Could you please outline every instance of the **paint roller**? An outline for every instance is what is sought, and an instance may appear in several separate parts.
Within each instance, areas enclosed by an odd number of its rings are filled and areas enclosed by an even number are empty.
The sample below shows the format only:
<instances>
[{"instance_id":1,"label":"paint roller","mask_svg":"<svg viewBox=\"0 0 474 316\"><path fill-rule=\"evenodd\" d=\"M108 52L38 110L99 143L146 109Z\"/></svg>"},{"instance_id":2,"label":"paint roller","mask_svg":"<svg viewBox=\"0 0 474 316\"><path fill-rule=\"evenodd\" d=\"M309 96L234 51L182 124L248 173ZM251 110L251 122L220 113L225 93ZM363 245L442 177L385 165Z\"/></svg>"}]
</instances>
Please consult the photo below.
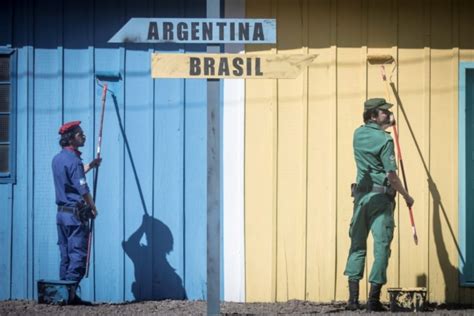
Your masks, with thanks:
<instances>
[{"instance_id":1,"label":"paint roller","mask_svg":"<svg viewBox=\"0 0 474 316\"><path fill-rule=\"evenodd\" d=\"M387 77L385 67L384 65L393 64L389 79L390 83L393 74L397 66L396 62L392 55L368 55L367 58L368 63L372 65L380 65L381 69L381 73L382 79L385 84L387 99L390 100L390 94L389 94ZM408 189L403 160L399 142L398 131L396 124L391 127L393 127L395 143L397 148L399 163L400 161L400 167L402 174L403 181L405 189L408 193ZM414 241L417 246L418 243L418 238L415 224L414 220L413 211L411 206L409 206L409 213L410 221L412 228L412 232ZM389 84L392 88L394 95L397 96L398 101L398 94L393 84ZM399 103L400 107L402 105Z\"/></svg>"},{"instance_id":2,"label":"paint roller","mask_svg":"<svg viewBox=\"0 0 474 316\"><path fill-rule=\"evenodd\" d=\"M105 82L115 82L121 79L120 73L106 72L97 72L95 76L97 85L102 88L101 105L101 112L99 124L96 159L100 159L101 155L101 146L102 142L103 126L105 110L106 100L108 89L108 84ZM94 219L91 219L90 221L87 252L85 277L87 278L89 274L90 260L91 251L94 226ZM99 165L95 169L93 184L93 200L95 204L97 192L97 186L99 170Z\"/></svg>"}]
</instances>

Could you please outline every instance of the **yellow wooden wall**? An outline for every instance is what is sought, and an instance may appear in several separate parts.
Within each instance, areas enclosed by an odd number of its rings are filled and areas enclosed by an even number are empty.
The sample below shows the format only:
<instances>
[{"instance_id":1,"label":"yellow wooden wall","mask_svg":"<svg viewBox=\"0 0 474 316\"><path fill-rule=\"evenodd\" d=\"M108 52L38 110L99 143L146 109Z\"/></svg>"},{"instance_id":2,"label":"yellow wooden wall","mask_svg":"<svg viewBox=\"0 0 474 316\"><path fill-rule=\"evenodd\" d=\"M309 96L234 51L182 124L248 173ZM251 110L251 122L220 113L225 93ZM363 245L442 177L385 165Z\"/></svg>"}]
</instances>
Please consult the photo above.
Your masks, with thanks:
<instances>
[{"instance_id":1,"label":"yellow wooden wall","mask_svg":"<svg viewBox=\"0 0 474 316\"><path fill-rule=\"evenodd\" d=\"M399 65L392 78L399 92L408 120L404 119L399 107L395 108L399 121L400 138L410 191L415 199L414 212L420 240L418 247L413 244L407 209L403 203L398 203L396 214L396 228L388 274L389 286L413 287L427 286L430 301L474 303L474 290L458 286L458 201L458 66L460 61L474 61L474 0L246 0L246 11L249 18L276 18L278 43L273 46L247 45L246 52L287 54L302 53L319 54L316 64L295 79L275 80L246 80L245 164L246 301L282 301L297 299L328 302L347 299L347 282L343 274L349 246L348 228L352 211L352 201L349 195L349 186L356 176L352 150L352 135L355 128L362 124L362 104L367 98L385 96L385 88L380 78L380 67L366 64L366 56L373 54L392 54ZM369 238L368 260L369 268L373 258L371 242ZM361 299L366 299L367 282L364 278Z\"/></svg>"}]
</instances>

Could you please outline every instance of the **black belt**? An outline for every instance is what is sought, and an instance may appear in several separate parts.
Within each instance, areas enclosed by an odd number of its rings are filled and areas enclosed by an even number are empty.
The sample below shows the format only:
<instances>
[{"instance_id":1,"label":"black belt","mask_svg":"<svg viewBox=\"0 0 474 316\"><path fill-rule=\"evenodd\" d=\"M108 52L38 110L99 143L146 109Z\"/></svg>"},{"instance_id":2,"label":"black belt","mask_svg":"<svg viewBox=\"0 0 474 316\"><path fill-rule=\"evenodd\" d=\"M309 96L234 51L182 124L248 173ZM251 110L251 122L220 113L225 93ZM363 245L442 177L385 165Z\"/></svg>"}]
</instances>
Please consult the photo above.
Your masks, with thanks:
<instances>
[{"instance_id":1,"label":"black belt","mask_svg":"<svg viewBox=\"0 0 474 316\"><path fill-rule=\"evenodd\" d=\"M393 189L389 187L385 186L381 186L379 185L373 184L371 192L378 193L389 193L389 191L393 191Z\"/></svg>"},{"instance_id":2,"label":"black belt","mask_svg":"<svg viewBox=\"0 0 474 316\"><path fill-rule=\"evenodd\" d=\"M392 187L378 185L373 183L371 191L357 188L357 190L358 192L367 193L371 192L376 193L381 193L395 196L396 192Z\"/></svg>"},{"instance_id":3,"label":"black belt","mask_svg":"<svg viewBox=\"0 0 474 316\"><path fill-rule=\"evenodd\" d=\"M74 213L77 209L77 207L63 206L58 206L58 212L65 212Z\"/></svg>"}]
</instances>

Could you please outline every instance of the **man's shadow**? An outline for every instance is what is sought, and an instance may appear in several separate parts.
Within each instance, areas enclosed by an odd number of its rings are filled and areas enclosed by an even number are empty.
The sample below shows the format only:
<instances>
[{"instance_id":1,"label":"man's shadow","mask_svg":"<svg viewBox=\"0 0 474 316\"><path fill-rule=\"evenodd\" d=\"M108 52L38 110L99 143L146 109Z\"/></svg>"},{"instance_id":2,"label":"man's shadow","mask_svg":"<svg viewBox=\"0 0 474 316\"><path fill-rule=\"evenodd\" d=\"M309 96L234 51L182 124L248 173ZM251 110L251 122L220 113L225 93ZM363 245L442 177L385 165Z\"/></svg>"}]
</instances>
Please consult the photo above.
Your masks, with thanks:
<instances>
[{"instance_id":1,"label":"man's shadow","mask_svg":"<svg viewBox=\"0 0 474 316\"><path fill-rule=\"evenodd\" d=\"M169 228L162 222L148 215L146 204L131 150L120 113L118 102L116 97L112 90L108 90L111 95L117 119L129 158L143 209L144 213L141 224L138 228L127 240L122 242L122 246L125 252L132 261L134 265L134 270L135 280L132 284L131 290L134 296L136 301L150 300L177 299L178 300L187 299L187 295L180 277L169 263L166 256L173 250L173 237ZM144 235L146 238L146 245L139 243ZM114 82L122 79L120 78L114 78Z\"/></svg>"},{"instance_id":2,"label":"man's shadow","mask_svg":"<svg viewBox=\"0 0 474 316\"><path fill-rule=\"evenodd\" d=\"M454 244L457 254L464 265L466 265L466 260L458 242L455 232L447 215L448 213L442 201L440 193L428 167L416 138L414 132L399 96L397 89L392 81L390 85L406 123L410 134L414 142L417 151L426 174L428 183L429 191L432 197L433 201L432 219L433 223L432 229L434 239L436 246L437 257L443 274L445 289L445 302L456 302L458 292L451 289L458 287L458 280L459 272L457 266L450 261L448 249L446 245L446 239L450 238L450 242ZM443 231L445 231L446 236L443 235Z\"/></svg>"},{"instance_id":3,"label":"man's shadow","mask_svg":"<svg viewBox=\"0 0 474 316\"><path fill-rule=\"evenodd\" d=\"M172 299L177 300L188 299L184 288L182 280L175 270L169 263L166 256L173 250L173 237L169 228L162 222L148 215L144 215L141 225L126 241L122 242L122 246L125 252L133 262L134 266L135 281L133 282L131 290L134 296L136 301L151 300L157 300ZM144 235L146 238L146 245L139 243Z\"/></svg>"},{"instance_id":4,"label":"man's shadow","mask_svg":"<svg viewBox=\"0 0 474 316\"><path fill-rule=\"evenodd\" d=\"M433 234L436 247L438 260L443 274L445 286L445 302L456 302L456 292L452 290L450 292L449 287L457 284L458 280L458 269L450 260L448 251L446 245L445 238L443 235L443 227L447 227L456 246L460 258L464 263L464 257L458 244L453 231L442 202L440 194L434 181L429 176L428 181L429 187L433 200Z\"/></svg>"}]
</instances>

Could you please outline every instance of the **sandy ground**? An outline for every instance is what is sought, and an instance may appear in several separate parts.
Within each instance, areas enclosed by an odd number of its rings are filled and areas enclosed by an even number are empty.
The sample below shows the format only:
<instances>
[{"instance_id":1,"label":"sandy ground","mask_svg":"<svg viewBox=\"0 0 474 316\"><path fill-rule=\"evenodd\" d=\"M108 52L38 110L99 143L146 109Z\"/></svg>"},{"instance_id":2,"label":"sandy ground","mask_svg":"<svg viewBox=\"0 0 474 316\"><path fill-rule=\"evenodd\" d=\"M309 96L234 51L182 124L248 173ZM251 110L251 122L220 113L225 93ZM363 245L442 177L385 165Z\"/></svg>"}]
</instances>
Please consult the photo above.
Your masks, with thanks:
<instances>
[{"instance_id":1,"label":"sandy ground","mask_svg":"<svg viewBox=\"0 0 474 316\"><path fill-rule=\"evenodd\" d=\"M92 306L59 306L38 304L34 301L24 301L4 301L0 302L0 315L149 315L153 314L158 315L198 315L206 313L206 302L202 301L174 301L170 300L160 301L135 302L120 304L115 304L99 303ZM305 301L292 300L284 303L221 303L221 315L283 315L327 313L335 313L347 315L365 313L364 309L357 312L349 313L344 310L345 303L339 302L328 304L321 304ZM474 310L472 307L437 305L432 304L428 307L428 311L422 314L439 315L474 315ZM390 315L408 315L411 313L394 313Z\"/></svg>"}]
</instances>

